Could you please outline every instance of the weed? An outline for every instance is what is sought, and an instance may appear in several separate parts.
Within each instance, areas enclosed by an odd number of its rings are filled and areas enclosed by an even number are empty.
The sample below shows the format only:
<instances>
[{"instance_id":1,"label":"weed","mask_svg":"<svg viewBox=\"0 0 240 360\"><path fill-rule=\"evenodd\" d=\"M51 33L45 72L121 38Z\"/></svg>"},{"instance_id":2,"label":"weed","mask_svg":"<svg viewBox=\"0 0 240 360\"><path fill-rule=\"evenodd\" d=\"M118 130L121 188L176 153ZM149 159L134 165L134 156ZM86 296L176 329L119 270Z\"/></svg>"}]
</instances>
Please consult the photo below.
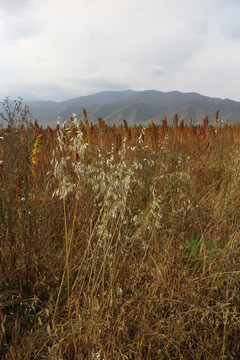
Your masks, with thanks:
<instances>
[{"instance_id":1,"label":"weed","mask_svg":"<svg viewBox=\"0 0 240 360\"><path fill-rule=\"evenodd\" d=\"M239 179L240 125L211 126L205 117L203 125L186 125L175 116L174 126L168 126L165 118L161 125L150 124L147 128L128 125L126 119L120 127L107 125L101 117L96 124L89 124L86 111L83 112L83 120L78 120L74 114L60 127L43 129L31 123L28 110L21 103L5 100L6 111L1 116L5 124L0 131L0 347L1 359L205 359L238 359L240 352L238 339L240 335L239 268L240 253L239 240Z\"/></svg>"}]
</instances>

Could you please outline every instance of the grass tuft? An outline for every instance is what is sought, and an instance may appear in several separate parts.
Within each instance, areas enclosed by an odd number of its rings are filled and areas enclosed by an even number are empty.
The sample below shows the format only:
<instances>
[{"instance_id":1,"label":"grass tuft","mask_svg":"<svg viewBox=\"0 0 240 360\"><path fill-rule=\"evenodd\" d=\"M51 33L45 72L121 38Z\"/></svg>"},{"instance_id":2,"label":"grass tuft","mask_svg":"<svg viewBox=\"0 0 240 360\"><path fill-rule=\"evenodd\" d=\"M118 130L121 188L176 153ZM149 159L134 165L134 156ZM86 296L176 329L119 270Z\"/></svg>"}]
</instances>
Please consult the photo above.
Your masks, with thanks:
<instances>
[{"instance_id":1,"label":"grass tuft","mask_svg":"<svg viewBox=\"0 0 240 360\"><path fill-rule=\"evenodd\" d=\"M139 126L129 126L125 120L122 127L108 126L101 117L95 125L89 124L86 109L80 122L74 115L61 127L43 129L29 120L27 109L15 101L13 107L5 101L6 112L0 116L6 124L0 130L0 355L2 359L176 359L193 359L238 360L240 355L239 339L240 335L240 273L239 266L240 258L239 235L240 230L239 191L240 125L211 126L205 117L203 125L187 125L176 117L173 126L169 126L164 118L162 125L151 124L146 128ZM17 112L20 122L13 119Z\"/></svg>"}]
</instances>

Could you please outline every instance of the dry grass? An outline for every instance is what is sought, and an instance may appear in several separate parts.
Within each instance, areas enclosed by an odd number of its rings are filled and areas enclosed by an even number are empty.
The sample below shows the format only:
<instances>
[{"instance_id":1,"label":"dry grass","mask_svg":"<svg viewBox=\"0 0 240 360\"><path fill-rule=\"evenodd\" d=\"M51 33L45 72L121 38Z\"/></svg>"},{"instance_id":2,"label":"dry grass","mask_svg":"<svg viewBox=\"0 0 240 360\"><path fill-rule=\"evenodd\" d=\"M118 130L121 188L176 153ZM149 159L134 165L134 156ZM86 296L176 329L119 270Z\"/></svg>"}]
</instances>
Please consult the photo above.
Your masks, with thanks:
<instances>
[{"instance_id":1,"label":"dry grass","mask_svg":"<svg viewBox=\"0 0 240 360\"><path fill-rule=\"evenodd\" d=\"M0 329L1 359L137 359L214 359L237 360L240 356L239 340L240 334L240 261L239 161L240 125L209 126L207 121L197 126L178 124L176 118L173 126L151 124L145 129L140 126L129 127L125 121L121 127L108 127L101 118L96 125L89 124L84 111L84 120L79 122L73 116L63 128L41 130L37 124L14 124L1 130L0 155L3 162L1 167L0 226Z\"/></svg>"}]
</instances>

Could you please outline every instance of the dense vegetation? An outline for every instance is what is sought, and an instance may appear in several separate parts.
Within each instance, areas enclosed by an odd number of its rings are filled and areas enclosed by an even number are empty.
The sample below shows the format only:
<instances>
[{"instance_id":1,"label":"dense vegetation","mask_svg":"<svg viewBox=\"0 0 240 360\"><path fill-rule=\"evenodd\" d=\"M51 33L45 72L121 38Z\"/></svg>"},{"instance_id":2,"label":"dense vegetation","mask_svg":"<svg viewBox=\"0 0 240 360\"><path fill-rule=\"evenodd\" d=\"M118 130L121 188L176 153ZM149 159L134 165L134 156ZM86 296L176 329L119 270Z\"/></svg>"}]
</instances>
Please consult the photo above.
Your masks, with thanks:
<instances>
[{"instance_id":1,"label":"dense vegetation","mask_svg":"<svg viewBox=\"0 0 240 360\"><path fill-rule=\"evenodd\" d=\"M89 124L86 111L83 112L83 120L77 120L74 115L61 127L43 129L36 123L32 125L28 110L20 101L11 104L6 100L5 111L1 116L5 124L0 132L0 356L4 359L180 359L184 360L223 359L240 359L240 245L240 182L240 125L219 124L217 113L215 126L209 126L207 117L201 125L186 125L176 117L172 126L167 125L166 119L158 126L153 123L146 128L128 125L126 121L119 127L109 126L99 117L97 125Z\"/></svg>"}]
</instances>

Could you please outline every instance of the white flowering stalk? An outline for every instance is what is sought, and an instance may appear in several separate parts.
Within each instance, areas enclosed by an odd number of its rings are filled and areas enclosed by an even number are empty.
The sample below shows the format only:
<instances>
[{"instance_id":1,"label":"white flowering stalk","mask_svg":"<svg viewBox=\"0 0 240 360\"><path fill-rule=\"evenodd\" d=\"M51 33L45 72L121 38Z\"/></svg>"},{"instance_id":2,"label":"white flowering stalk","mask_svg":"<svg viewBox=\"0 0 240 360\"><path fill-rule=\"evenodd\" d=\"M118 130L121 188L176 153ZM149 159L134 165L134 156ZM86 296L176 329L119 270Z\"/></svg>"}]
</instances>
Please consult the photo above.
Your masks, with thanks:
<instances>
[{"instance_id":1,"label":"white flowering stalk","mask_svg":"<svg viewBox=\"0 0 240 360\"><path fill-rule=\"evenodd\" d=\"M143 145L144 141L144 138L146 129L147 128L143 127L140 134L138 139L137 142L138 145Z\"/></svg>"},{"instance_id":2,"label":"white flowering stalk","mask_svg":"<svg viewBox=\"0 0 240 360\"><path fill-rule=\"evenodd\" d=\"M145 211L141 211L139 215L135 215L133 219L135 225L142 226L140 227L144 226L147 230L152 230L153 228L158 229L162 228L161 227L162 213L162 206L163 196L157 196L156 193L154 186L151 186L150 189L152 199L151 200L148 206Z\"/></svg>"},{"instance_id":3,"label":"white flowering stalk","mask_svg":"<svg viewBox=\"0 0 240 360\"><path fill-rule=\"evenodd\" d=\"M108 154L110 155L107 159L102 157L99 149L98 151L99 155L92 176L88 178L88 182L91 183L93 191L95 192L95 204L103 209L101 218L99 221L98 230L98 234L104 237L108 237L112 235L108 231L107 223L110 223L120 217L121 221L125 222L125 211L127 208L127 198L129 193L131 193L131 184L137 182L135 175L136 161L133 166L128 166L126 160L126 140L124 140L122 149L118 152L118 160L114 154L114 149Z\"/></svg>"},{"instance_id":4,"label":"white flowering stalk","mask_svg":"<svg viewBox=\"0 0 240 360\"><path fill-rule=\"evenodd\" d=\"M53 154L53 158L50 163L53 167L53 173L58 185L52 195L64 199L71 193L75 193L76 197L79 198L81 191L82 180L85 178L89 170L87 165L84 162L84 156L88 144L84 141L82 132L79 129L76 117L72 117L71 126L66 128L64 122L63 128L58 131L56 148Z\"/></svg>"},{"instance_id":5,"label":"white flowering stalk","mask_svg":"<svg viewBox=\"0 0 240 360\"><path fill-rule=\"evenodd\" d=\"M102 215L99 220L98 233L107 232L106 224L106 220L112 219L116 219L120 214L123 219L128 193L131 191L130 186L132 182L137 181L134 176L134 169L142 167L135 161L132 167L128 166L126 160L126 140L124 140L122 148L117 155L118 159L116 159L113 146L108 158L102 157L100 149L98 149L98 157L95 164L87 164L84 160L87 144L84 140L82 132L79 129L77 120L74 115L68 128L64 122L63 128L58 131L56 148L53 153L53 158L51 162L53 169L53 173L57 186L52 195L64 200L69 194L73 194L78 199L85 184L90 184L94 194L93 200L98 207L102 208Z\"/></svg>"},{"instance_id":6,"label":"white flowering stalk","mask_svg":"<svg viewBox=\"0 0 240 360\"><path fill-rule=\"evenodd\" d=\"M116 154L113 146L107 157L102 155L100 149L97 147L98 155L95 163L87 164L84 159L88 143L84 142L82 133L79 129L76 117L73 117L69 127L64 126L58 133L57 140L57 145L53 155L52 161L54 178L57 180L57 186L52 195L64 200L71 193L78 199L86 184L90 185L94 195L93 200L94 204L100 211L94 231L101 243L108 239L111 239L117 228L127 228L130 223L137 227L142 229L142 227L149 229L153 227L156 229L161 227L161 222L162 212L160 206L162 198L155 195L155 189L151 187L152 194L147 211L137 213L133 213L128 202L128 197L132 191L132 185L137 184L142 187L137 175L138 171L142 171L145 166L152 168L155 164L152 159L144 159L142 163L134 159L130 164L126 157L127 153L126 139L124 139L122 149ZM145 129L143 129L139 141L141 147L141 140L144 135ZM131 152L134 152L136 148L131 148Z\"/></svg>"}]
</instances>

